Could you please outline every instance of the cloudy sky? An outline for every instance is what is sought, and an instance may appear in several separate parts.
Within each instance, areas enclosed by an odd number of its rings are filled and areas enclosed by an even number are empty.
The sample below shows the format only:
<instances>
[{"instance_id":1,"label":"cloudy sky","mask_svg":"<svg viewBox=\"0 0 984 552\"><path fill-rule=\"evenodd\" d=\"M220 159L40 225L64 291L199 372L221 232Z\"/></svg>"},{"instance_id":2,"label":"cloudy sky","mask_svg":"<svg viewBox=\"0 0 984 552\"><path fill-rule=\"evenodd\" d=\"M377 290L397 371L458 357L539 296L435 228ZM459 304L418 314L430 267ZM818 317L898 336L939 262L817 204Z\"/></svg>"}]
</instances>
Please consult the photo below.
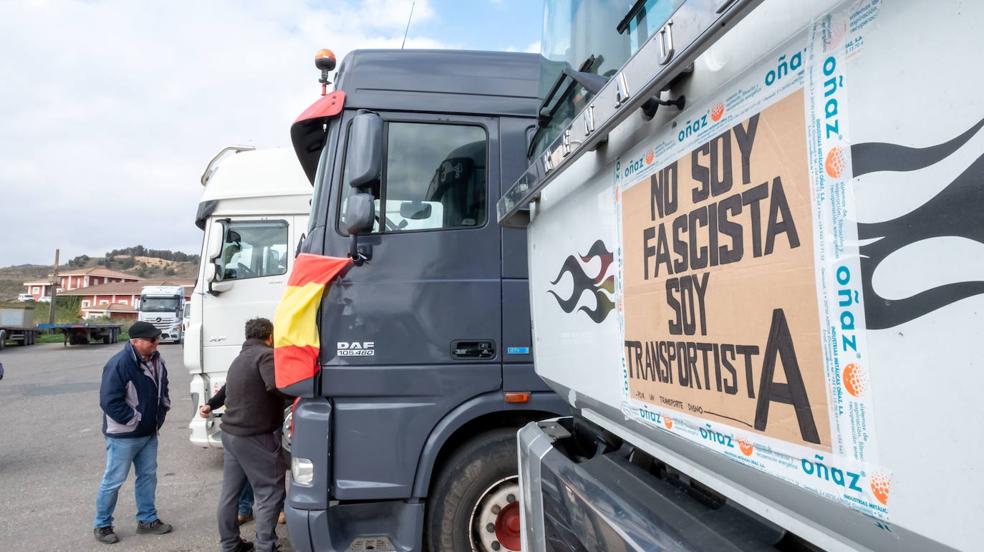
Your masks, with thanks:
<instances>
[{"instance_id":1,"label":"cloudy sky","mask_svg":"<svg viewBox=\"0 0 984 552\"><path fill-rule=\"evenodd\" d=\"M312 56L320 47L332 48L340 61L348 51L358 48L400 47L412 0L203 1L0 1L0 223L0 266L27 263L49 264L58 246L63 261L81 254L100 255L110 249L140 244L153 248L199 252L201 233L192 223L201 189L198 179L208 160L225 145L246 143L261 147L289 146L289 123L321 93ZM405 47L527 51L539 48L541 2L537 0L417 0Z\"/></svg>"}]
</instances>

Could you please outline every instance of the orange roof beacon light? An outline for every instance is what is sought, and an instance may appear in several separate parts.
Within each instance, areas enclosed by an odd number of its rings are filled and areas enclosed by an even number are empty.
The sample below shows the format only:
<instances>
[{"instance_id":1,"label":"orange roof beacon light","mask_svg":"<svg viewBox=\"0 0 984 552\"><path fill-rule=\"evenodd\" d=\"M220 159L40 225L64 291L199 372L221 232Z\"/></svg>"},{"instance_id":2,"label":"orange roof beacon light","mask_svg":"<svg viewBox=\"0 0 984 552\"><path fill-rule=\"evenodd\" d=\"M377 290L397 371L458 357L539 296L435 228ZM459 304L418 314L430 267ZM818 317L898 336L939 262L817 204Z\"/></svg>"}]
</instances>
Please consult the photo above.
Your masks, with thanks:
<instances>
[{"instance_id":1,"label":"orange roof beacon light","mask_svg":"<svg viewBox=\"0 0 984 552\"><path fill-rule=\"evenodd\" d=\"M315 65L321 72L321 77L319 81L322 85L322 96L327 95L327 85L330 84L329 77L329 72L333 70L336 66L336 58L334 53L329 49L320 49L315 56Z\"/></svg>"}]
</instances>

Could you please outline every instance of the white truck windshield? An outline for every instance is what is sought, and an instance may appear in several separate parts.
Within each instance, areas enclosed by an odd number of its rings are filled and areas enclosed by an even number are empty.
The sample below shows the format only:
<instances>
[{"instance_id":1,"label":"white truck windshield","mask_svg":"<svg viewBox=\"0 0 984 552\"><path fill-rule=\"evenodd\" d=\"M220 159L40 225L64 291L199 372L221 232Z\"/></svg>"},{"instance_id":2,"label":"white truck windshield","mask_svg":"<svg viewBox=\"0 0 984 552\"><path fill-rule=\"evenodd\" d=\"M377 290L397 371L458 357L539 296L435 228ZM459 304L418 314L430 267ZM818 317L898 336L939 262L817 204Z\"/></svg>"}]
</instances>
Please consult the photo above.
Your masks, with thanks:
<instances>
[{"instance_id":1,"label":"white truck windshield","mask_svg":"<svg viewBox=\"0 0 984 552\"><path fill-rule=\"evenodd\" d=\"M177 297L145 297L141 299L140 310L142 312L177 312L179 301Z\"/></svg>"}]
</instances>

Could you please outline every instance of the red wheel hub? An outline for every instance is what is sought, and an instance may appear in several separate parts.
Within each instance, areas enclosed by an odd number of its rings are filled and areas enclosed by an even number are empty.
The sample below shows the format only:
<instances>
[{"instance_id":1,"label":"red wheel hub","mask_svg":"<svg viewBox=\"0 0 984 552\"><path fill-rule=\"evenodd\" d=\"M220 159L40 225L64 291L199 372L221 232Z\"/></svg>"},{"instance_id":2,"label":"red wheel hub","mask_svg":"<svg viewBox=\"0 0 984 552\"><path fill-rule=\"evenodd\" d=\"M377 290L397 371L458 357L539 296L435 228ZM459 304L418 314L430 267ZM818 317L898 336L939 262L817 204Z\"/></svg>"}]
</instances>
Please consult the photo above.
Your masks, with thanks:
<instances>
[{"instance_id":1,"label":"red wheel hub","mask_svg":"<svg viewBox=\"0 0 984 552\"><path fill-rule=\"evenodd\" d=\"M516 551L520 550L521 543L520 536L520 531L521 527L520 518L519 501L508 504L500 511L495 522L495 530L496 538L506 549Z\"/></svg>"}]
</instances>

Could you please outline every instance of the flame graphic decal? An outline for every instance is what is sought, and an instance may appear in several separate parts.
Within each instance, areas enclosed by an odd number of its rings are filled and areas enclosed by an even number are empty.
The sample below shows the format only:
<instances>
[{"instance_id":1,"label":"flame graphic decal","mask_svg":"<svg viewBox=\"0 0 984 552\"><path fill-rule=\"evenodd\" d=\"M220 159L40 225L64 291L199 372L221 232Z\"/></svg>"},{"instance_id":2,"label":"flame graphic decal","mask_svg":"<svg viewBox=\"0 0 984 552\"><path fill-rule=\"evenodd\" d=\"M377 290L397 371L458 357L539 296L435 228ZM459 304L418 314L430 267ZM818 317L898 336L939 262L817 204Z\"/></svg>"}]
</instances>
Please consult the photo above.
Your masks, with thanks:
<instances>
[{"instance_id":1,"label":"flame graphic decal","mask_svg":"<svg viewBox=\"0 0 984 552\"><path fill-rule=\"evenodd\" d=\"M958 301L984 293L984 280L952 283L931 288L901 300L884 299L873 289L872 278L879 264L895 251L919 241L939 237L961 237L984 244L984 225L972 221L978 221L984 208L984 155L981 155L938 194L917 208L894 219L876 223L858 223L858 237L862 242L869 241L860 247L862 282L866 321L868 329L887 329L903 324ZM970 140L984 125L983 119L962 134L944 143L924 148L916 148L888 143L861 143L850 146L854 177L881 171L906 172L926 168L945 159Z\"/></svg>"},{"instance_id":2,"label":"flame graphic decal","mask_svg":"<svg viewBox=\"0 0 984 552\"><path fill-rule=\"evenodd\" d=\"M582 306L576 311L583 312L595 323L602 323L614 308L611 298L614 294L614 275L606 275L613 261L613 253L609 251L602 240L597 240L584 255L571 255L566 258L559 273L551 283L554 287L559 283L565 274L570 274L573 281L573 289L570 296L565 299L553 290L547 290L555 299L562 310L566 313L572 313L586 290L592 292L596 300L595 308L591 309L586 306ZM591 277L584 272L582 265L590 262L597 257L601 263L597 275Z\"/></svg>"}]
</instances>

